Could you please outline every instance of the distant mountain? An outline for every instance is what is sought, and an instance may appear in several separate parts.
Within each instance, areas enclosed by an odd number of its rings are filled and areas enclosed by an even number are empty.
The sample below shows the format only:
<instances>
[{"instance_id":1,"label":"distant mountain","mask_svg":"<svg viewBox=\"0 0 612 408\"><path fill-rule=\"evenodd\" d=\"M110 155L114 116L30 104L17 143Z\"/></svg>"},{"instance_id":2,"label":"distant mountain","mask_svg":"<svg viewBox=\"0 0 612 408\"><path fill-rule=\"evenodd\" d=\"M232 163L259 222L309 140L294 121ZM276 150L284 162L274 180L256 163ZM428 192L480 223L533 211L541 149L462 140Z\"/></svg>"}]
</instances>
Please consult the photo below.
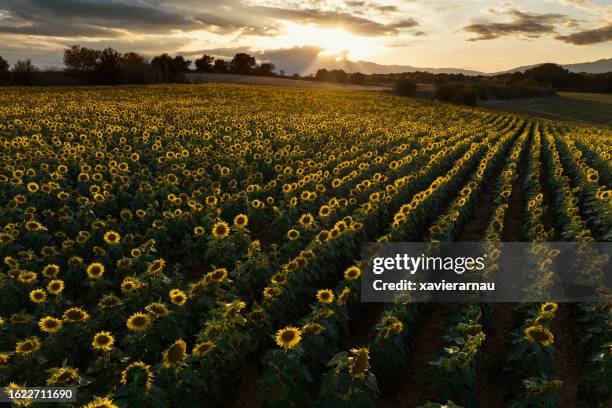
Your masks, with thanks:
<instances>
[{"instance_id":1,"label":"distant mountain","mask_svg":"<svg viewBox=\"0 0 612 408\"><path fill-rule=\"evenodd\" d=\"M607 59L601 59L596 61L583 63L567 64L560 65L572 72L601 73L612 72L612 58ZM543 64L532 64L534 65L523 66L519 67L509 70L496 73L496 74L503 73L523 72L528 69L538 66Z\"/></svg>"},{"instance_id":2,"label":"distant mountain","mask_svg":"<svg viewBox=\"0 0 612 408\"><path fill-rule=\"evenodd\" d=\"M485 73L478 71L465 69L451 68L432 68L416 67L408 65L386 65L365 61L360 61L341 60L337 61L325 61L325 65L320 68L333 69L342 69L347 72L360 72L366 74L386 74L408 72L423 71L438 74L453 74L476 75L482 75Z\"/></svg>"}]
</instances>

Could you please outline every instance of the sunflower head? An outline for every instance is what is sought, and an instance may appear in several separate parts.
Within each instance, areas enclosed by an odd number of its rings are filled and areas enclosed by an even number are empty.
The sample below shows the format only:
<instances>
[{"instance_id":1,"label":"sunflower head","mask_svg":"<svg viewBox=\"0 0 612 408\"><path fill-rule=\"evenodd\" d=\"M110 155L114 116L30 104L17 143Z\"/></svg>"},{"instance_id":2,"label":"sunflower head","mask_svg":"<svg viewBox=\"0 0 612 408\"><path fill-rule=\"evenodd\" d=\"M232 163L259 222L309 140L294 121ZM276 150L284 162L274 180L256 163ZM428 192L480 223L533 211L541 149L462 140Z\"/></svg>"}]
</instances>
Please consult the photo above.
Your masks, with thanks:
<instances>
[{"instance_id":1,"label":"sunflower head","mask_svg":"<svg viewBox=\"0 0 612 408\"><path fill-rule=\"evenodd\" d=\"M288 326L280 330L276 333L275 340L278 346L282 347L286 351L298 345L301 340L301 330L297 328L292 326Z\"/></svg>"},{"instance_id":2,"label":"sunflower head","mask_svg":"<svg viewBox=\"0 0 612 408\"><path fill-rule=\"evenodd\" d=\"M292 241L293 241L297 240L300 236L300 234L298 230L294 229L290 229L287 233L287 238Z\"/></svg>"},{"instance_id":3,"label":"sunflower head","mask_svg":"<svg viewBox=\"0 0 612 408\"><path fill-rule=\"evenodd\" d=\"M215 348L215 343L211 341L208 340L201 343L196 344L193 349L192 354L197 357L201 357L204 356L210 352Z\"/></svg>"},{"instance_id":4,"label":"sunflower head","mask_svg":"<svg viewBox=\"0 0 612 408\"><path fill-rule=\"evenodd\" d=\"M47 286L47 291L52 294L54 295L58 295L63 291L64 287L64 283L62 280L58 279L53 279L55 280L51 280Z\"/></svg>"},{"instance_id":5,"label":"sunflower head","mask_svg":"<svg viewBox=\"0 0 612 408\"><path fill-rule=\"evenodd\" d=\"M78 384L79 377L77 368L65 367L58 368L52 369L51 374L47 381L47 386L60 386L72 384Z\"/></svg>"},{"instance_id":6,"label":"sunflower head","mask_svg":"<svg viewBox=\"0 0 612 408\"><path fill-rule=\"evenodd\" d=\"M117 245L119 244L121 240L121 236L116 231L110 230L105 233L103 238L105 242L109 245Z\"/></svg>"},{"instance_id":7,"label":"sunflower head","mask_svg":"<svg viewBox=\"0 0 612 408\"><path fill-rule=\"evenodd\" d=\"M221 221L214 224L212 231L213 237L216 239L222 239L226 238L229 234L230 230L228 224L225 222Z\"/></svg>"},{"instance_id":8,"label":"sunflower head","mask_svg":"<svg viewBox=\"0 0 612 408\"><path fill-rule=\"evenodd\" d=\"M536 325L528 327L524 331L525 339L530 342L539 344L544 347L548 347L554 343L554 336L549 329L544 326L540 325Z\"/></svg>"},{"instance_id":9,"label":"sunflower head","mask_svg":"<svg viewBox=\"0 0 612 408\"><path fill-rule=\"evenodd\" d=\"M141 313L135 313L129 317L126 323L128 329L134 331L139 332L143 331L147 329L151 323L151 318L147 314Z\"/></svg>"},{"instance_id":10,"label":"sunflower head","mask_svg":"<svg viewBox=\"0 0 612 408\"><path fill-rule=\"evenodd\" d=\"M344 278L347 280L355 280L360 278L361 274L361 269L357 266L351 266L344 271Z\"/></svg>"},{"instance_id":11,"label":"sunflower head","mask_svg":"<svg viewBox=\"0 0 612 408\"><path fill-rule=\"evenodd\" d=\"M88 276L91 280L96 280L100 279L103 275L105 271L105 267L101 263L95 262L87 266L86 271L86 272Z\"/></svg>"},{"instance_id":12,"label":"sunflower head","mask_svg":"<svg viewBox=\"0 0 612 408\"><path fill-rule=\"evenodd\" d=\"M26 357L30 356L40 350L41 346L41 342L37 336L33 336L21 341L16 343L15 351L16 353Z\"/></svg>"},{"instance_id":13,"label":"sunflower head","mask_svg":"<svg viewBox=\"0 0 612 408\"><path fill-rule=\"evenodd\" d=\"M135 385L140 387L144 386L148 390L150 390L153 384L154 380L154 374L150 371L150 366L141 361L139 361L130 363L123 371L122 370L120 383L124 385L128 384Z\"/></svg>"},{"instance_id":14,"label":"sunflower head","mask_svg":"<svg viewBox=\"0 0 612 408\"><path fill-rule=\"evenodd\" d=\"M243 214L238 214L234 219L234 226L239 229L244 228L247 226L249 221L247 215Z\"/></svg>"},{"instance_id":15,"label":"sunflower head","mask_svg":"<svg viewBox=\"0 0 612 408\"><path fill-rule=\"evenodd\" d=\"M177 339L163 354L163 364L164 368L175 368L179 366L186 357L186 343L181 339Z\"/></svg>"},{"instance_id":16,"label":"sunflower head","mask_svg":"<svg viewBox=\"0 0 612 408\"><path fill-rule=\"evenodd\" d=\"M82 407L85 408L118 408L116 404L114 404L112 400L107 398L97 397L95 397L94 400Z\"/></svg>"},{"instance_id":17,"label":"sunflower head","mask_svg":"<svg viewBox=\"0 0 612 408\"><path fill-rule=\"evenodd\" d=\"M186 294L182 291L178 289L172 289L169 293L170 300L173 304L181 306L185 304L187 298Z\"/></svg>"},{"instance_id":18,"label":"sunflower head","mask_svg":"<svg viewBox=\"0 0 612 408\"><path fill-rule=\"evenodd\" d=\"M102 331L95 334L93 338L92 343L93 348L99 350L103 351L107 351L111 349L113 345L115 340L111 333L106 331Z\"/></svg>"},{"instance_id":19,"label":"sunflower head","mask_svg":"<svg viewBox=\"0 0 612 408\"><path fill-rule=\"evenodd\" d=\"M47 299L47 295L44 289L35 289L30 292L29 297L32 302L37 303L43 303Z\"/></svg>"},{"instance_id":20,"label":"sunflower head","mask_svg":"<svg viewBox=\"0 0 612 408\"><path fill-rule=\"evenodd\" d=\"M556 312L558 308L558 304L554 302L547 302L543 304L542 304L540 308L540 311L542 312L546 312L555 313Z\"/></svg>"},{"instance_id":21,"label":"sunflower head","mask_svg":"<svg viewBox=\"0 0 612 408\"><path fill-rule=\"evenodd\" d=\"M316 297L319 302L327 304L332 303L334 299L334 294L332 290L328 289L322 289L317 292Z\"/></svg>"},{"instance_id":22,"label":"sunflower head","mask_svg":"<svg viewBox=\"0 0 612 408\"><path fill-rule=\"evenodd\" d=\"M65 311L63 315L63 319L71 323L76 323L83 322L89 319L89 314L82 309L78 307L74 307Z\"/></svg>"},{"instance_id":23,"label":"sunflower head","mask_svg":"<svg viewBox=\"0 0 612 408\"><path fill-rule=\"evenodd\" d=\"M42 331L50 334L58 332L63 326L62 320L49 316L47 316L42 318L39 322L39 326Z\"/></svg>"}]
</instances>

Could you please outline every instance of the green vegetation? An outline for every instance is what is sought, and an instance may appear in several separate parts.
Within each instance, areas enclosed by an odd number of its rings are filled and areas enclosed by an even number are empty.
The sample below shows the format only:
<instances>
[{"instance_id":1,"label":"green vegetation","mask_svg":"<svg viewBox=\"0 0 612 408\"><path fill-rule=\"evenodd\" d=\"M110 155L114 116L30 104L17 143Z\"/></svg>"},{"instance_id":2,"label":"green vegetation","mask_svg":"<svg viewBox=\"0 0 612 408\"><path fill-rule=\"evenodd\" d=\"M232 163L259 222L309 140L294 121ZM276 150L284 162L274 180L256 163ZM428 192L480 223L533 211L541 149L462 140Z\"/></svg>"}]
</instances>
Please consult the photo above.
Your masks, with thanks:
<instances>
[{"instance_id":1,"label":"green vegetation","mask_svg":"<svg viewBox=\"0 0 612 408\"><path fill-rule=\"evenodd\" d=\"M483 102L483 106L493 109L520 113L530 115L553 119L572 120L612 126L612 95L608 94L576 93L562 92L556 97L516 99L514 100L499 100Z\"/></svg>"}]
</instances>

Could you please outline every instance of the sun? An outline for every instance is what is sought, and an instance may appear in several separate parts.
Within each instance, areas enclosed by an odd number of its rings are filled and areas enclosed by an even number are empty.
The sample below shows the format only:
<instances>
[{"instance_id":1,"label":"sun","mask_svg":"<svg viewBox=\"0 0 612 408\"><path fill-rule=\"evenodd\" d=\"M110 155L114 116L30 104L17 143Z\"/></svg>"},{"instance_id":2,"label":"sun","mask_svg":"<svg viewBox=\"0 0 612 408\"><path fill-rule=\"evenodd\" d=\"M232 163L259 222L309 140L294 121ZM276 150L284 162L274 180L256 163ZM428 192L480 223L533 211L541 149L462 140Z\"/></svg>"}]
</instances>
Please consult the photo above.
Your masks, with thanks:
<instances>
[{"instance_id":1,"label":"sun","mask_svg":"<svg viewBox=\"0 0 612 408\"><path fill-rule=\"evenodd\" d=\"M274 46L288 47L301 46L316 46L322 49L321 55L330 56L336 56L340 59L347 58L354 61L368 59L373 57L381 51L381 45L377 44L373 38L351 34L341 27L331 28L326 28L289 22L284 22L282 41L280 45L277 41Z\"/></svg>"}]
</instances>

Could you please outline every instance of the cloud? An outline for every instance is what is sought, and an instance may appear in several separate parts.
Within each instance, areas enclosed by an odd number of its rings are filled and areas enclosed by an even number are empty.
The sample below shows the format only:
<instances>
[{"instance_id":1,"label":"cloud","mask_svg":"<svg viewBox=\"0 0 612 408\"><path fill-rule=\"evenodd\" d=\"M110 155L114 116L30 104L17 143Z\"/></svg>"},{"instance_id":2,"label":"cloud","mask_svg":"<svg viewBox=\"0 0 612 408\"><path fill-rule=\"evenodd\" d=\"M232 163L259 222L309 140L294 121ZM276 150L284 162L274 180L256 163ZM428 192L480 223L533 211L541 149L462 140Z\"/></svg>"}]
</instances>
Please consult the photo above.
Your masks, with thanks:
<instances>
[{"instance_id":1,"label":"cloud","mask_svg":"<svg viewBox=\"0 0 612 408\"><path fill-rule=\"evenodd\" d=\"M144 32L178 29L195 29L200 24L191 17L161 6L142 0L129 1L125 0L107 0L103 1L89 0L3 0L1 8L6 16L2 19L13 24L0 26L1 32L20 34L59 37L115 37L121 34L121 30Z\"/></svg>"},{"instance_id":2,"label":"cloud","mask_svg":"<svg viewBox=\"0 0 612 408\"><path fill-rule=\"evenodd\" d=\"M398 7L394 5L383 5L369 2L361 0L349 0L345 2L347 6L353 9L352 11L357 12L361 14L366 14L373 11L383 15L395 13L399 11Z\"/></svg>"},{"instance_id":3,"label":"cloud","mask_svg":"<svg viewBox=\"0 0 612 408\"><path fill-rule=\"evenodd\" d=\"M612 41L612 24L597 28L578 31L568 35L560 35L555 37L556 39L570 44L579 45L586 45L605 42L608 41Z\"/></svg>"},{"instance_id":4,"label":"cloud","mask_svg":"<svg viewBox=\"0 0 612 408\"><path fill-rule=\"evenodd\" d=\"M549 13L545 14L529 13L514 9L507 11L507 15L511 18L509 22L492 22L472 24L464 27L462 30L477 35L467 40L472 41L488 40L499 38L503 36L515 36L531 38L536 38L543 35L556 34L556 29L557 25L574 26L577 24L576 20L564 14Z\"/></svg>"},{"instance_id":5,"label":"cloud","mask_svg":"<svg viewBox=\"0 0 612 408\"><path fill-rule=\"evenodd\" d=\"M290 21L302 24L312 24L328 28L340 27L353 34L365 36L379 36L396 35L399 33L399 29L419 25L416 21L412 19L405 20L395 23L385 24L351 14L343 12L329 10L309 9L293 9L265 6L258 6L253 9L266 16L277 19Z\"/></svg>"}]
</instances>

